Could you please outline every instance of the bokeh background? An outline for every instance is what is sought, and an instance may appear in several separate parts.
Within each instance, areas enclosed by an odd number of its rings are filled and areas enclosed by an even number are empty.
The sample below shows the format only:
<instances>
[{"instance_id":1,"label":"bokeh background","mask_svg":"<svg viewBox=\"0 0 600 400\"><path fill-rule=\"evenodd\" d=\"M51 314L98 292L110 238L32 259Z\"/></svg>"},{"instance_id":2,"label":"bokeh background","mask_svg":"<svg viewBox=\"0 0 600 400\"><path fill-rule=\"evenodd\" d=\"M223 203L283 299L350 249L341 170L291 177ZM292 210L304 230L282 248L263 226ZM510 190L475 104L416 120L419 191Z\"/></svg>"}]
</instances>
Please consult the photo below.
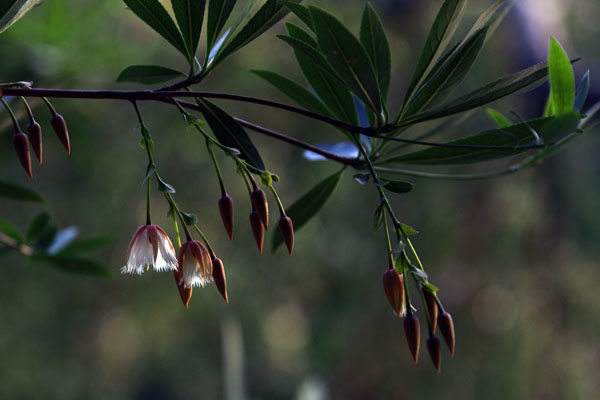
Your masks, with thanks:
<instances>
[{"instance_id":1,"label":"bokeh background","mask_svg":"<svg viewBox=\"0 0 600 400\"><path fill-rule=\"evenodd\" d=\"M34 179L29 182L13 154L9 121L3 110L1 122L0 179L26 184L43 194L50 204L41 208L0 199L0 216L24 226L40 210L47 209L60 226L77 226L83 237L109 233L116 241L93 255L116 273L108 279L69 275L44 266L31 266L15 253L0 258L0 399L298 399L599 399L600 309L598 298L600 244L600 139L596 128L538 167L491 181L455 182L408 179L417 185L412 193L393 199L402 220L422 231L414 242L456 325L457 351L452 359L444 348L441 374L436 373L423 347L418 366L411 362L400 320L393 315L382 291L381 276L387 265L383 233L372 233L372 214L378 198L372 187L361 187L347 173L336 193L317 218L297 233L294 255L270 252L270 228L264 255L258 255L247 221L249 205L243 184L230 161L220 157L228 189L236 203L235 241L229 243L217 213L218 183L200 137L182 121L176 110L160 103L141 106L156 143L155 157L163 177L177 189L177 200L185 210L194 212L226 266L230 304L225 305L214 285L194 292L189 310L183 308L171 273L147 273L140 277L118 275L131 235L144 220L145 153L140 149L136 118L129 104L108 101L56 100L55 105L69 121L73 154L68 158L49 130L47 109L35 108L45 131L43 167L34 167ZM41 87L98 89L136 87L114 84L114 79L126 65L152 63L185 68L177 53L133 16L119 0L67 0L46 2L0 36L0 81L32 80ZM600 3L594 0L519 0L483 53L459 91L465 91L545 59L549 35L557 36L571 57L584 57L576 66L576 80L589 68L593 82L589 104L600 96L595 74L600 73ZM283 30L282 23L219 66L200 88L288 101L248 70L269 69L301 79L290 49L273 36ZM391 38L394 71L390 102L398 105L440 1L373 0ZM251 133L269 169L283 177L277 188L288 205L337 167L331 162L311 163L303 159L301 150ZM334 130L293 115L244 104L218 102L233 114L314 143L339 140ZM493 105L499 110L533 117L541 113L547 86ZM332 10L356 32L364 1L306 1ZM482 110L440 138L483 130L492 125ZM172 233L163 198L154 193L154 220ZM463 31L491 1L474 0L469 3ZM485 164L460 171L486 170Z\"/></svg>"}]
</instances>

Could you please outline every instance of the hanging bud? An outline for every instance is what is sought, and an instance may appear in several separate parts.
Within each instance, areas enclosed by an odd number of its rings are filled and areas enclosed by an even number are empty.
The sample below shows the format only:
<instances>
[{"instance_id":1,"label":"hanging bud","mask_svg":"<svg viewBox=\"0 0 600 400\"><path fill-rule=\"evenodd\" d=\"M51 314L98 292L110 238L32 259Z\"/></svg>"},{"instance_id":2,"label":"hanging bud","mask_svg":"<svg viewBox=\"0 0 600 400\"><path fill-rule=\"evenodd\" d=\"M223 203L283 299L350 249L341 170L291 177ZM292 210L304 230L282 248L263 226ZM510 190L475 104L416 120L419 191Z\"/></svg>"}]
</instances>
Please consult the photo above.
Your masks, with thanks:
<instances>
[{"instance_id":1,"label":"hanging bud","mask_svg":"<svg viewBox=\"0 0 600 400\"><path fill-rule=\"evenodd\" d=\"M66 149L68 154L70 154L70 143L68 131L65 120L60 114L54 113L50 121L54 131L59 139Z\"/></svg>"},{"instance_id":2,"label":"hanging bud","mask_svg":"<svg viewBox=\"0 0 600 400\"><path fill-rule=\"evenodd\" d=\"M413 357L415 363L419 362L418 361L418 357L420 344L420 324L418 318L412 314L408 314L404 319L403 324L406 338L409 349Z\"/></svg>"},{"instance_id":3,"label":"hanging bud","mask_svg":"<svg viewBox=\"0 0 600 400\"><path fill-rule=\"evenodd\" d=\"M219 200L218 204L223 224L228 235L231 241L233 238L234 212L233 206L234 207L232 198L225 192Z\"/></svg>"},{"instance_id":4,"label":"hanging bud","mask_svg":"<svg viewBox=\"0 0 600 400\"><path fill-rule=\"evenodd\" d=\"M281 216L279 220L279 226L280 232L283 238L289 252L290 256L292 253L294 241L294 232L292 220L287 216Z\"/></svg>"},{"instance_id":5,"label":"hanging bud","mask_svg":"<svg viewBox=\"0 0 600 400\"><path fill-rule=\"evenodd\" d=\"M215 257L211 259L212 265L212 277L219 291L223 297L226 303L229 303L228 299L226 287L226 278L223 264L220 259Z\"/></svg>"},{"instance_id":6,"label":"hanging bud","mask_svg":"<svg viewBox=\"0 0 600 400\"><path fill-rule=\"evenodd\" d=\"M440 372L441 366L441 354L440 343L436 336L430 335L427 341L427 346L430 357L437 371Z\"/></svg>"},{"instance_id":7,"label":"hanging bud","mask_svg":"<svg viewBox=\"0 0 600 400\"><path fill-rule=\"evenodd\" d=\"M30 160L29 142L27 136L22 132L16 132L13 137L13 144L17 155L19 159L21 164L30 178L32 178L31 159Z\"/></svg>"},{"instance_id":8,"label":"hanging bud","mask_svg":"<svg viewBox=\"0 0 600 400\"><path fill-rule=\"evenodd\" d=\"M424 287L422 287L422 292L424 297L425 303L427 310L429 319L431 326L431 333L435 334L437 324L438 312L438 306L436 301L435 294Z\"/></svg>"},{"instance_id":9,"label":"hanging bud","mask_svg":"<svg viewBox=\"0 0 600 400\"><path fill-rule=\"evenodd\" d=\"M406 313L405 304L404 277L397 272L395 268L389 268L383 275L383 283L384 291L388 300L396 315L401 317Z\"/></svg>"},{"instance_id":10,"label":"hanging bud","mask_svg":"<svg viewBox=\"0 0 600 400\"><path fill-rule=\"evenodd\" d=\"M181 272L177 268L174 272L174 276L183 305L184 305L187 309L192 295L192 287L186 287L183 281Z\"/></svg>"},{"instance_id":11,"label":"hanging bud","mask_svg":"<svg viewBox=\"0 0 600 400\"><path fill-rule=\"evenodd\" d=\"M452 356L454 355L455 343L455 336L453 320L450 314L443 310L438 317L438 325L446 343Z\"/></svg>"},{"instance_id":12,"label":"hanging bud","mask_svg":"<svg viewBox=\"0 0 600 400\"><path fill-rule=\"evenodd\" d=\"M256 210L265 229L268 229L268 205L266 195L262 189L258 188L251 193L251 201L253 206Z\"/></svg>"},{"instance_id":13,"label":"hanging bud","mask_svg":"<svg viewBox=\"0 0 600 400\"><path fill-rule=\"evenodd\" d=\"M42 164L42 133L40 125L35 121L28 124L27 127L27 134L33 150L38 160L39 164Z\"/></svg>"},{"instance_id":14,"label":"hanging bud","mask_svg":"<svg viewBox=\"0 0 600 400\"><path fill-rule=\"evenodd\" d=\"M249 217L250 219L250 223L254 237L256 241L258 248L259 252L262 253L264 237L264 229L261 220L260 216L256 210L252 210Z\"/></svg>"}]
</instances>

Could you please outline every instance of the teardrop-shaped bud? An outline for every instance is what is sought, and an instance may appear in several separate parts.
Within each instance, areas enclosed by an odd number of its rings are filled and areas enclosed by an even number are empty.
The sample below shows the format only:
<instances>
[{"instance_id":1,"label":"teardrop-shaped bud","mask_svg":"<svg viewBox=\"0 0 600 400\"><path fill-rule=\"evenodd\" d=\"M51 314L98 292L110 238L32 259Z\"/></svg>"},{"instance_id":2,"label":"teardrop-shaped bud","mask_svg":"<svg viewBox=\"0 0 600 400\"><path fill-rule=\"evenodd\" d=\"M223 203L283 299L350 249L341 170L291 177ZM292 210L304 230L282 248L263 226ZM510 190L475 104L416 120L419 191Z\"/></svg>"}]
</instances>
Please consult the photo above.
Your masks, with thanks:
<instances>
[{"instance_id":1,"label":"teardrop-shaped bud","mask_svg":"<svg viewBox=\"0 0 600 400\"><path fill-rule=\"evenodd\" d=\"M260 216L256 210L252 210L249 217L252 230L259 252L262 253L264 237L264 228Z\"/></svg>"},{"instance_id":2,"label":"teardrop-shaped bud","mask_svg":"<svg viewBox=\"0 0 600 400\"><path fill-rule=\"evenodd\" d=\"M232 198L226 193L218 200L218 205L224 227L231 241L233 238L234 214L234 206Z\"/></svg>"},{"instance_id":3,"label":"teardrop-shaped bud","mask_svg":"<svg viewBox=\"0 0 600 400\"><path fill-rule=\"evenodd\" d=\"M27 134L33 150L38 160L39 164L42 164L42 131L40 125L36 122L27 124Z\"/></svg>"},{"instance_id":4,"label":"teardrop-shaped bud","mask_svg":"<svg viewBox=\"0 0 600 400\"><path fill-rule=\"evenodd\" d=\"M174 272L174 276L183 305L184 305L187 309L192 295L192 287L186 287L183 282L182 275L179 269L177 269L172 272Z\"/></svg>"},{"instance_id":5,"label":"teardrop-shaped bud","mask_svg":"<svg viewBox=\"0 0 600 400\"><path fill-rule=\"evenodd\" d=\"M418 318L412 314L408 314L404 319L403 324L406 338L409 349L413 357L414 362L417 363L418 359L420 343L420 324Z\"/></svg>"},{"instance_id":6,"label":"teardrop-shaped bud","mask_svg":"<svg viewBox=\"0 0 600 400\"><path fill-rule=\"evenodd\" d=\"M228 303L228 299L226 287L226 278L224 268L222 261L218 258L211 258L212 266L212 276L216 286L223 297L226 303Z\"/></svg>"},{"instance_id":7,"label":"teardrop-shaped bud","mask_svg":"<svg viewBox=\"0 0 600 400\"><path fill-rule=\"evenodd\" d=\"M51 119L51 125L57 136L63 145L66 149L68 154L70 154L70 141L67 127L64 118L59 114L54 114Z\"/></svg>"},{"instance_id":8,"label":"teardrop-shaped bud","mask_svg":"<svg viewBox=\"0 0 600 400\"><path fill-rule=\"evenodd\" d=\"M454 355L455 345L455 336L453 320L450 314L443 310L438 317L438 326L442 334L452 356Z\"/></svg>"},{"instance_id":9,"label":"teardrop-shaped bud","mask_svg":"<svg viewBox=\"0 0 600 400\"><path fill-rule=\"evenodd\" d=\"M292 220L287 216L281 216L279 220L279 229L287 248L290 256L292 253L294 241L294 232Z\"/></svg>"},{"instance_id":10,"label":"teardrop-shaped bud","mask_svg":"<svg viewBox=\"0 0 600 400\"><path fill-rule=\"evenodd\" d=\"M405 296L403 276L398 273L395 268L389 268L383 275L383 285L384 291L389 302L396 315L403 316L405 312Z\"/></svg>"},{"instance_id":11,"label":"teardrop-shaped bud","mask_svg":"<svg viewBox=\"0 0 600 400\"><path fill-rule=\"evenodd\" d=\"M423 287L422 290L428 314L429 319L431 326L431 332L434 334L436 330L438 314L438 307L436 299L434 293Z\"/></svg>"},{"instance_id":12,"label":"teardrop-shaped bud","mask_svg":"<svg viewBox=\"0 0 600 400\"><path fill-rule=\"evenodd\" d=\"M32 178L31 159L30 160L29 142L27 136L22 132L16 132L13 136L13 144L17 155L19 159L21 164L30 178Z\"/></svg>"},{"instance_id":13,"label":"teardrop-shaped bud","mask_svg":"<svg viewBox=\"0 0 600 400\"><path fill-rule=\"evenodd\" d=\"M441 352L440 343L436 336L430 335L427 341L427 346L430 357L437 371L440 372L441 364Z\"/></svg>"},{"instance_id":14,"label":"teardrop-shaped bud","mask_svg":"<svg viewBox=\"0 0 600 400\"><path fill-rule=\"evenodd\" d=\"M261 221L265 229L268 229L268 207L267 198L265 193L262 189L258 188L251 193L251 201L254 208L257 211Z\"/></svg>"}]
</instances>

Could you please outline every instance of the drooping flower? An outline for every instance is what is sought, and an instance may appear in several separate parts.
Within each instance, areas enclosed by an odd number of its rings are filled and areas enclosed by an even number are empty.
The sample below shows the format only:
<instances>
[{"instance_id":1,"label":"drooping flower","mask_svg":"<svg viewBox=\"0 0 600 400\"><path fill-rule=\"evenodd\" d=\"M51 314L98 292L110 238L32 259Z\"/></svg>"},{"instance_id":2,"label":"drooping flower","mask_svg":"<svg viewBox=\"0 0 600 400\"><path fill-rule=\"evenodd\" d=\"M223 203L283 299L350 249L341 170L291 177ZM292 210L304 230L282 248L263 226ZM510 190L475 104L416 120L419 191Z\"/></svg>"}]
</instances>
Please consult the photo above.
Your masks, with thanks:
<instances>
[{"instance_id":1,"label":"drooping flower","mask_svg":"<svg viewBox=\"0 0 600 400\"><path fill-rule=\"evenodd\" d=\"M147 224L139 227L136 231L129 246L127 254L127 264L121 268L121 273L141 274L152 267L156 271L177 270L177 260L173 246L169 238L163 229L156 225Z\"/></svg>"},{"instance_id":2,"label":"drooping flower","mask_svg":"<svg viewBox=\"0 0 600 400\"><path fill-rule=\"evenodd\" d=\"M196 240L189 240L182 245L179 253L178 260L182 278L181 278L185 287L190 288L196 286L203 286L211 281L212 277L212 265L208 250L206 248L202 243Z\"/></svg>"}]
</instances>

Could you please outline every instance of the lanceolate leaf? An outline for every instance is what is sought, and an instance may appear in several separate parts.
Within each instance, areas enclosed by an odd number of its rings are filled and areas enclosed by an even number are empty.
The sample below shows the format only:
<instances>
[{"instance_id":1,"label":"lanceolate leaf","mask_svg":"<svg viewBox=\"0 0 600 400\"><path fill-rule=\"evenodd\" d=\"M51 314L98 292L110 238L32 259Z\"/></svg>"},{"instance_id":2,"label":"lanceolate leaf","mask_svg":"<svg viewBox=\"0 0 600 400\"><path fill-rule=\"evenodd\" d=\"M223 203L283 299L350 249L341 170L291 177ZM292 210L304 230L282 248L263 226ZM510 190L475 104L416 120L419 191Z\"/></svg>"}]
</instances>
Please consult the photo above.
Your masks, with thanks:
<instances>
[{"instance_id":1,"label":"lanceolate leaf","mask_svg":"<svg viewBox=\"0 0 600 400\"><path fill-rule=\"evenodd\" d=\"M257 150L244 130L230 115L215 105L204 99L199 99L198 103L206 120L217 139L224 145L229 147L238 149L241 152L240 157L259 170L265 170L264 164Z\"/></svg>"},{"instance_id":2,"label":"lanceolate leaf","mask_svg":"<svg viewBox=\"0 0 600 400\"><path fill-rule=\"evenodd\" d=\"M199 41L202 28L205 6L205 0L171 0L173 11L185 42L189 52L190 58L193 58L196 52Z\"/></svg>"},{"instance_id":3,"label":"lanceolate leaf","mask_svg":"<svg viewBox=\"0 0 600 400\"><path fill-rule=\"evenodd\" d=\"M408 102L425 76L441 55L459 24L467 0L446 0L440 9L438 13L426 40L425 45L421 52L419 59L406 93L404 103Z\"/></svg>"},{"instance_id":4,"label":"lanceolate leaf","mask_svg":"<svg viewBox=\"0 0 600 400\"><path fill-rule=\"evenodd\" d=\"M280 0L279 2L289 9L293 13L305 24L312 30L314 30L314 24L313 24L309 9L295 2L289 1Z\"/></svg>"},{"instance_id":5,"label":"lanceolate leaf","mask_svg":"<svg viewBox=\"0 0 600 400\"><path fill-rule=\"evenodd\" d=\"M161 83L184 77L185 77L185 74L179 71L166 67L154 65L133 65L124 69L119 75L116 80L116 82L137 82L145 84L152 84Z\"/></svg>"},{"instance_id":6,"label":"lanceolate leaf","mask_svg":"<svg viewBox=\"0 0 600 400\"><path fill-rule=\"evenodd\" d=\"M386 100L391 78L391 53L389 43L381 21L370 3L367 3L364 9L362 19L360 33L360 42L363 44L372 63L376 74L378 83L384 99Z\"/></svg>"},{"instance_id":7,"label":"lanceolate leaf","mask_svg":"<svg viewBox=\"0 0 600 400\"><path fill-rule=\"evenodd\" d=\"M207 49L211 49L223 27L230 15L237 0L209 0L207 19L207 27L206 31L207 39Z\"/></svg>"},{"instance_id":8,"label":"lanceolate leaf","mask_svg":"<svg viewBox=\"0 0 600 400\"><path fill-rule=\"evenodd\" d=\"M498 14L497 13L508 0L497 0L487 8L479 17L474 24L471 29L466 36L466 38L473 36L477 31L487 26L491 26L488 32L490 35L500 21L501 21L505 14L504 13ZM507 7L506 11L511 8Z\"/></svg>"},{"instance_id":9,"label":"lanceolate leaf","mask_svg":"<svg viewBox=\"0 0 600 400\"><path fill-rule=\"evenodd\" d=\"M562 47L556 39L551 38L549 48L549 70L553 109L555 115L560 115L571 111L574 105L575 89L575 83L573 71L570 60Z\"/></svg>"},{"instance_id":10,"label":"lanceolate leaf","mask_svg":"<svg viewBox=\"0 0 600 400\"><path fill-rule=\"evenodd\" d=\"M290 98L301 106L308 110L325 115L331 115L331 113L324 104L309 91L297 83L283 76L273 72L261 70L253 70L253 72L275 86Z\"/></svg>"},{"instance_id":11,"label":"lanceolate leaf","mask_svg":"<svg viewBox=\"0 0 600 400\"><path fill-rule=\"evenodd\" d=\"M23 236L19 229L9 221L2 219L0 219L0 232L3 233L14 240L19 244L23 242L24 240Z\"/></svg>"},{"instance_id":12,"label":"lanceolate leaf","mask_svg":"<svg viewBox=\"0 0 600 400\"><path fill-rule=\"evenodd\" d=\"M444 147L431 147L426 149L402 155L386 160L385 163L439 164L465 164L512 156L527 150L521 150L466 148ZM447 142L451 144L485 146L502 146L511 147L532 144L535 139L531 132L530 127L539 133L548 125L552 118L543 118L520 123L506 128L487 131L474 135Z\"/></svg>"},{"instance_id":13,"label":"lanceolate leaf","mask_svg":"<svg viewBox=\"0 0 600 400\"><path fill-rule=\"evenodd\" d=\"M381 96L373 66L363 46L355 36L334 16L311 5L310 10L312 15L319 45L329 63L354 93L358 97L372 110L378 115L382 109Z\"/></svg>"},{"instance_id":14,"label":"lanceolate leaf","mask_svg":"<svg viewBox=\"0 0 600 400\"><path fill-rule=\"evenodd\" d=\"M385 179L381 179L381 184L383 188L392 192L402 194L410 192L414 188L413 184L408 182L400 181Z\"/></svg>"},{"instance_id":15,"label":"lanceolate leaf","mask_svg":"<svg viewBox=\"0 0 600 400\"><path fill-rule=\"evenodd\" d=\"M578 111L573 111L557 116L551 120L548 124L546 124L540 134L546 144L551 145L567 136L577 130L581 116Z\"/></svg>"},{"instance_id":16,"label":"lanceolate leaf","mask_svg":"<svg viewBox=\"0 0 600 400\"><path fill-rule=\"evenodd\" d=\"M404 117L406 118L422 110L435 103L440 101L453 89L460 83L471 67L479 53L483 45L487 30L484 28L476 33L472 38L460 45L457 49L440 68L435 75L424 84L407 106Z\"/></svg>"},{"instance_id":17,"label":"lanceolate leaf","mask_svg":"<svg viewBox=\"0 0 600 400\"><path fill-rule=\"evenodd\" d=\"M574 102L574 109L578 110L580 111L583 107L587 98L589 90L590 84L589 70L586 72L578 85Z\"/></svg>"},{"instance_id":18,"label":"lanceolate leaf","mask_svg":"<svg viewBox=\"0 0 600 400\"><path fill-rule=\"evenodd\" d=\"M19 201L25 201L41 203L45 203L45 200L37 193L23 186L8 182L0 181L0 197L3 197Z\"/></svg>"},{"instance_id":19,"label":"lanceolate leaf","mask_svg":"<svg viewBox=\"0 0 600 400\"><path fill-rule=\"evenodd\" d=\"M123 0L128 7L142 20L164 38L187 58L188 54L184 41L175 23L162 5L158 0Z\"/></svg>"},{"instance_id":20,"label":"lanceolate leaf","mask_svg":"<svg viewBox=\"0 0 600 400\"><path fill-rule=\"evenodd\" d=\"M0 34L22 17L29 11L34 7L42 3L45 0L3 0L0 4Z\"/></svg>"},{"instance_id":21,"label":"lanceolate leaf","mask_svg":"<svg viewBox=\"0 0 600 400\"><path fill-rule=\"evenodd\" d=\"M486 110L488 114L496 124L499 128L503 128L508 127L512 125L512 123L508 118L498 111L491 108L487 108L487 110Z\"/></svg>"},{"instance_id":22,"label":"lanceolate leaf","mask_svg":"<svg viewBox=\"0 0 600 400\"><path fill-rule=\"evenodd\" d=\"M340 179L343 174L344 169L341 169L319 183L299 199L286 210L288 216L292 219L294 226L296 232L312 218L323 206L335 190ZM272 240L272 250L273 252L284 242L279 231L276 231Z\"/></svg>"}]
</instances>

